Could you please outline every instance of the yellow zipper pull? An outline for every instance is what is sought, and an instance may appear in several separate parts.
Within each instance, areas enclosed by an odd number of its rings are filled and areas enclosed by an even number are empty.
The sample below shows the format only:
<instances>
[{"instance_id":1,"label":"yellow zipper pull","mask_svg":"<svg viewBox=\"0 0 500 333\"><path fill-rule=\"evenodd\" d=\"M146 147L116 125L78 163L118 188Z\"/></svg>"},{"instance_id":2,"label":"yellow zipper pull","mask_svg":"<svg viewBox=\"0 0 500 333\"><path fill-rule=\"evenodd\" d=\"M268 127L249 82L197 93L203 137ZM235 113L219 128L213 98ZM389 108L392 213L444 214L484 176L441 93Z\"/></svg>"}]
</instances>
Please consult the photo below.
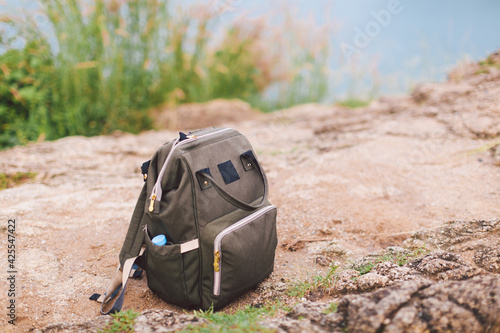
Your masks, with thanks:
<instances>
[{"instance_id":1,"label":"yellow zipper pull","mask_svg":"<svg viewBox=\"0 0 500 333\"><path fill-rule=\"evenodd\" d=\"M156 197L157 196L153 194L151 198L151 199L149 207L149 212L152 212L154 209L154 204Z\"/></svg>"},{"instance_id":2,"label":"yellow zipper pull","mask_svg":"<svg viewBox=\"0 0 500 333\"><path fill-rule=\"evenodd\" d=\"M215 272L219 272L220 268L219 267L220 254L219 251L215 251L214 256L214 262L213 267L214 265L214 270Z\"/></svg>"}]
</instances>

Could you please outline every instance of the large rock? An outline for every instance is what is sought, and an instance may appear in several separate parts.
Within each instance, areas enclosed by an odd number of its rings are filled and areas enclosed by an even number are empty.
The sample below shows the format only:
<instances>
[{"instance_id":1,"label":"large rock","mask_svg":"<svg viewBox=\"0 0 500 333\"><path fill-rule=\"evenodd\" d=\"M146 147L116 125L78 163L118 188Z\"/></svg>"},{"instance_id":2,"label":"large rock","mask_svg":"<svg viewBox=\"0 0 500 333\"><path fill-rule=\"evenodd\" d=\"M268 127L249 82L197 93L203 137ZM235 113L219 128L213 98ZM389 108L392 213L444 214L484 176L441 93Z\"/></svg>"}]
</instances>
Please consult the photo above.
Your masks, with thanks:
<instances>
[{"instance_id":1,"label":"large rock","mask_svg":"<svg viewBox=\"0 0 500 333\"><path fill-rule=\"evenodd\" d=\"M214 126L231 122L238 122L248 120L254 120L263 115L258 111L254 109L247 103L243 101L235 99L231 100L216 99L205 103L195 103L183 104L173 108L159 108L150 112L156 128L163 128L173 130L189 130Z\"/></svg>"},{"instance_id":2,"label":"large rock","mask_svg":"<svg viewBox=\"0 0 500 333\"><path fill-rule=\"evenodd\" d=\"M446 250L454 251L455 249L454 245L461 244L475 240L483 239L499 231L500 231L500 219L496 218L486 220L456 221L451 221L438 228L424 230L414 233L404 244L409 247L411 247L413 242L420 240L430 245Z\"/></svg>"},{"instance_id":3,"label":"large rock","mask_svg":"<svg viewBox=\"0 0 500 333\"><path fill-rule=\"evenodd\" d=\"M134 326L134 331L139 332L171 332L185 329L189 326L201 325L207 321L191 315L181 314L168 310L147 310L136 318ZM100 332L108 326L112 318L109 316L102 316L90 321L80 324L61 323L49 325L40 331L46 333L79 332Z\"/></svg>"},{"instance_id":4,"label":"large rock","mask_svg":"<svg viewBox=\"0 0 500 333\"><path fill-rule=\"evenodd\" d=\"M374 264L368 260L373 260L378 257L372 255L362 258L353 264L353 269L349 269L343 270L333 276L331 285L327 291L330 294L341 294L359 292L365 292L392 285L405 281L420 281L429 282L433 281L464 280L479 275L487 274L487 272L468 263L463 260L457 255L453 253L444 251L438 251L412 260L404 265L400 266L389 261L385 261ZM369 271L364 274L359 270L364 267L372 267ZM498 258L496 254L487 258Z\"/></svg>"},{"instance_id":5,"label":"large rock","mask_svg":"<svg viewBox=\"0 0 500 333\"><path fill-rule=\"evenodd\" d=\"M316 304L308 302L295 306L288 316L279 320L270 321L266 325L280 332L469 332L500 332L500 277L496 276L478 277L464 281L451 281L436 283L428 281L407 281L369 293L360 295L347 295L339 300L336 312L328 313L326 304Z\"/></svg>"},{"instance_id":6,"label":"large rock","mask_svg":"<svg viewBox=\"0 0 500 333\"><path fill-rule=\"evenodd\" d=\"M496 246L486 246L482 247L475 251L474 256L474 260L475 264L481 267L490 272L495 273L500 273L500 245L497 244Z\"/></svg>"},{"instance_id":7,"label":"large rock","mask_svg":"<svg viewBox=\"0 0 500 333\"><path fill-rule=\"evenodd\" d=\"M460 257L453 253L443 251L439 251L411 261L407 266L414 269L427 277L437 281L448 280L464 280L479 275L484 274L485 272L477 268L470 265L461 259Z\"/></svg>"}]
</instances>

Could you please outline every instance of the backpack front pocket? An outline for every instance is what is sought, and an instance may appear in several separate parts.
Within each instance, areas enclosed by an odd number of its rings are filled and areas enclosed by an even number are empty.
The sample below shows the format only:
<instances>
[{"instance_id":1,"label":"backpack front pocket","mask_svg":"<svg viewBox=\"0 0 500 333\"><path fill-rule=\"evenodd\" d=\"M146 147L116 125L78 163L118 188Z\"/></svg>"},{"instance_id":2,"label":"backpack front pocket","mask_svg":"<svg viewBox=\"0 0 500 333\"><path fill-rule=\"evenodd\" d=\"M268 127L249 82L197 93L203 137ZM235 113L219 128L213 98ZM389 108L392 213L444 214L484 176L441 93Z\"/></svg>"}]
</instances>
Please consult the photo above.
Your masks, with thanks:
<instances>
[{"instance_id":1,"label":"backpack front pocket","mask_svg":"<svg viewBox=\"0 0 500 333\"><path fill-rule=\"evenodd\" d=\"M208 224L202 237L204 257L211 256L211 260L204 260L205 266L208 261L213 263L212 267L204 268L203 288L212 290L203 294L212 294L209 298L203 300L203 307L213 304L215 308L222 307L240 294L256 285L268 276L273 271L275 251L277 245L276 222L276 207L271 204L251 214L241 218L229 226L227 222L235 219L224 217Z\"/></svg>"}]
</instances>

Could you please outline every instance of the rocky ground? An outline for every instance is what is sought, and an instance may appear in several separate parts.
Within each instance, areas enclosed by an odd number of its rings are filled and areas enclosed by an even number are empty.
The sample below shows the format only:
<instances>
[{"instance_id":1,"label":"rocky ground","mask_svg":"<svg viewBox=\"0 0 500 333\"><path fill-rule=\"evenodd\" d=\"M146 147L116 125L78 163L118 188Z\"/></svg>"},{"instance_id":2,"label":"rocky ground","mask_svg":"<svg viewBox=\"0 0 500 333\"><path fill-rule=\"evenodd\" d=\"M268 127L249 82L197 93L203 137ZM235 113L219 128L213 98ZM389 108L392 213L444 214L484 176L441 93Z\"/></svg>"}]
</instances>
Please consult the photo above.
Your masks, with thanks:
<instances>
[{"instance_id":1,"label":"rocky ground","mask_svg":"<svg viewBox=\"0 0 500 333\"><path fill-rule=\"evenodd\" d=\"M379 99L367 107L353 110L334 106L304 105L266 115L255 114L245 103L220 101L185 107L190 112L169 111L162 124L172 127L196 127L197 115L204 113L214 115L214 125L231 126L246 135L252 143L267 173L271 188L269 200L278 207L278 247L274 272L269 279L224 310L228 312L247 304L257 305L277 297L293 307L291 311L266 320L263 325L284 332L312 331L415 332L500 332L500 220L500 72L498 54L486 62L457 69L446 83L421 85L410 96ZM38 174L35 181L0 192L1 246L7 248L7 219L17 218L17 326L8 325L6 315L0 316L0 321L7 331L97 331L109 318L100 316L98 304L87 299L92 293L103 291L116 268L117 258L142 181L139 168L161 144L176 137L174 129L151 131L136 135L122 133L94 138L72 137L0 151L0 172L30 171ZM200 319L162 301L147 288L146 277L129 283L124 308L142 312L136 323L136 331L172 330L199 323ZM288 292L298 281L306 281L315 275L325 276L336 265L336 270L322 287L301 297L291 297ZM248 117L235 122L231 109L240 110ZM6 284L0 284L2 296L7 294ZM332 302L338 305L336 311L329 311Z\"/></svg>"}]
</instances>

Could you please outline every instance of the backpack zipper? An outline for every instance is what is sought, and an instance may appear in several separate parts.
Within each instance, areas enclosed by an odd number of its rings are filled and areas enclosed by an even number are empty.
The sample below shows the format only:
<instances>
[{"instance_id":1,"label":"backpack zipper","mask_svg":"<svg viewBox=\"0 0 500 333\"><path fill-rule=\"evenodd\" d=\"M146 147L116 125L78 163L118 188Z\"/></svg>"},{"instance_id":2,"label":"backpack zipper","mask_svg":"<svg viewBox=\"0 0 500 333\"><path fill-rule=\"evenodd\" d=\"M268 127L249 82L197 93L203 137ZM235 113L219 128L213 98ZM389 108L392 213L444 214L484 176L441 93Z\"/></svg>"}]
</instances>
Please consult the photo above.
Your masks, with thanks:
<instances>
[{"instance_id":1,"label":"backpack zipper","mask_svg":"<svg viewBox=\"0 0 500 333\"><path fill-rule=\"evenodd\" d=\"M153 212L154 208L155 201L160 201L162 196L161 182L164 174L166 170L168 164L174 152L177 147L199 139L220 133L224 131L231 130L231 128L223 128L223 129L213 132L205 134L198 136L194 134L188 135L186 140L179 141L178 137L173 144L171 149L161 169L156 182L153 188L150 198L149 212Z\"/></svg>"},{"instance_id":2,"label":"backpack zipper","mask_svg":"<svg viewBox=\"0 0 500 333\"><path fill-rule=\"evenodd\" d=\"M221 248L221 243L223 238L230 233L235 231L239 229L253 221L259 217L276 208L274 205L269 205L247 216L239 221L224 229L217 235L214 241L214 279L213 294L217 296L220 294L221 274L222 255Z\"/></svg>"}]
</instances>

